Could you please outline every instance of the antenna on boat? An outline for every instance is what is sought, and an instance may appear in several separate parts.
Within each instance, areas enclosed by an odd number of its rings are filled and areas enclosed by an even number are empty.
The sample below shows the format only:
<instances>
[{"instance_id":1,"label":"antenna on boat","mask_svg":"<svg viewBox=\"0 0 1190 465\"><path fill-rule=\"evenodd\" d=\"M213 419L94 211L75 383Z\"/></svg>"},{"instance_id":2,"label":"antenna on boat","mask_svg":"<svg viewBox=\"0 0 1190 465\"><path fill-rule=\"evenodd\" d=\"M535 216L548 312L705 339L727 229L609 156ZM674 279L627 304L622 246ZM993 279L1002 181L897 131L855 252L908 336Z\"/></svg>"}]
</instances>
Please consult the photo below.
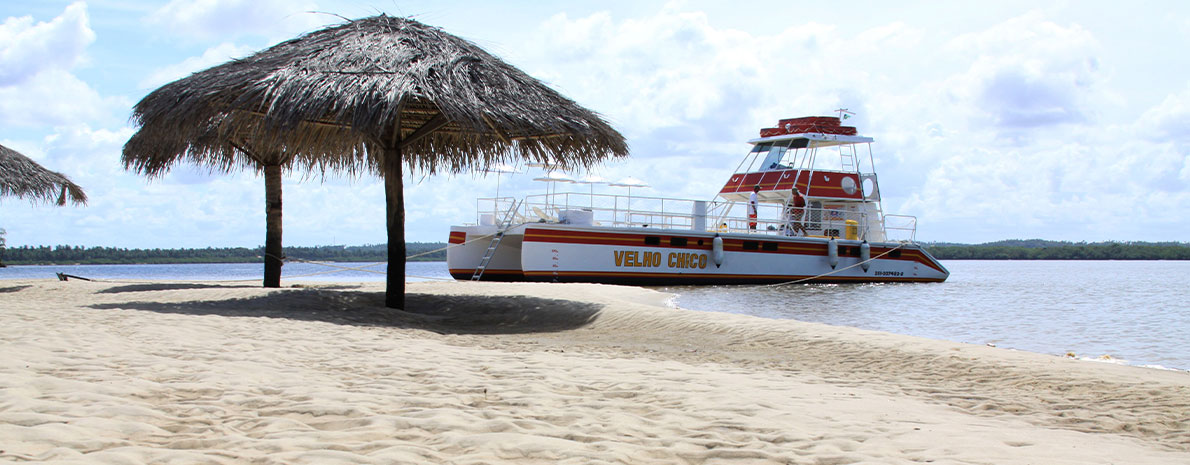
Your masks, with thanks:
<instances>
[{"instance_id":1,"label":"antenna on boat","mask_svg":"<svg viewBox=\"0 0 1190 465\"><path fill-rule=\"evenodd\" d=\"M845 108L840 108L835 110L836 113L838 113L838 117L841 121L849 118L855 115L855 113L849 111Z\"/></svg>"}]
</instances>

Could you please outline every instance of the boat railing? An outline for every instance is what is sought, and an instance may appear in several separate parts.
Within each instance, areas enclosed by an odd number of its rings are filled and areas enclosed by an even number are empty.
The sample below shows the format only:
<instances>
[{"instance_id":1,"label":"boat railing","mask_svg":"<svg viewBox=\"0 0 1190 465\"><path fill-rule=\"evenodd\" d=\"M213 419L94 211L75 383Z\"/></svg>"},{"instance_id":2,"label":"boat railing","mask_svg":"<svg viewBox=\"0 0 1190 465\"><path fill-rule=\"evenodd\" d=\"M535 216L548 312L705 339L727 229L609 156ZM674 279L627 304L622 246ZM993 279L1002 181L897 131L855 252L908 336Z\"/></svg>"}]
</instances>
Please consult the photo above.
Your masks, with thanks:
<instances>
[{"instance_id":1,"label":"boat railing","mask_svg":"<svg viewBox=\"0 0 1190 465\"><path fill-rule=\"evenodd\" d=\"M796 218L807 236L847 238L853 236L858 240L881 241L886 240L882 222L876 216L860 211L853 211L833 206L819 208L809 207L802 208L800 218ZM786 218L785 205L770 203L761 203L758 207L758 213L755 221L746 216L746 203L727 201L718 203L712 207L716 217L721 218L718 229L722 231L773 234L783 235L795 232L793 220ZM757 223L755 230L748 227L753 222Z\"/></svg>"},{"instance_id":2,"label":"boat railing","mask_svg":"<svg viewBox=\"0 0 1190 465\"><path fill-rule=\"evenodd\" d=\"M692 229L701 223L703 230L727 233L783 235L790 229L790 222L784 216L784 206L768 202L759 205L755 229L750 228L745 204L735 202L711 202L683 199L656 197L564 192L528 196L512 217L513 223L562 223L617 227L679 229ZM882 219L860 212L829 208L807 208L801 220L808 236L848 237L853 233L861 240L884 241L888 232L911 241L915 233L916 217L889 214ZM515 203L516 199L512 197L482 198L477 200L477 224L494 225Z\"/></svg>"},{"instance_id":3,"label":"boat railing","mask_svg":"<svg viewBox=\"0 0 1190 465\"><path fill-rule=\"evenodd\" d=\"M656 197L563 192L525 196L525 201L512 216L515 223L552 222L580 223L603 226L626 227L647 227L681 229L690 229L695 225L694 200ZM477 198L477 225L494 225L498 218L504 217L507 210L513 206L516 199L512 197Z\"/></svg>"},{"instance_id":4,"label":"boat railing","mask_svg":"<svg viewBox=\"0 0 1190 465\"><path fill-rule=\"evenodd\" d=\"M677 229L691 229L694 224L694 200L657 197L598 194L565 192L545 195L532 195L526 197L527 210L539 220L555 221L619 227L647 227Z\"/></svg>"},{"instance_id":5,"label":"boat railing","mask_svg":"<svg viewBox=\"0 0 1190 465\"><path fill-rule=\"evenodd\" d=\"M916 224L917 220L915 216L886 214L883 219L883 227L886 232L887 240L915 242Z\"/></svg>"},{"instance_id":6,"label":"boat railing","mask_svg":"<svg viewBox=\"0 0 1190 465\"><path fill-rule=\"evenodd\" d=\"M491 198L477 198L477 218L475 224L484 225L495 225L501 218L505 218L508 211L516 204L517 198L513 197L495 197ZM514 224L526 222L523 215L522 208L518 208L511 220Z\"/></svg>"}]
</instances>

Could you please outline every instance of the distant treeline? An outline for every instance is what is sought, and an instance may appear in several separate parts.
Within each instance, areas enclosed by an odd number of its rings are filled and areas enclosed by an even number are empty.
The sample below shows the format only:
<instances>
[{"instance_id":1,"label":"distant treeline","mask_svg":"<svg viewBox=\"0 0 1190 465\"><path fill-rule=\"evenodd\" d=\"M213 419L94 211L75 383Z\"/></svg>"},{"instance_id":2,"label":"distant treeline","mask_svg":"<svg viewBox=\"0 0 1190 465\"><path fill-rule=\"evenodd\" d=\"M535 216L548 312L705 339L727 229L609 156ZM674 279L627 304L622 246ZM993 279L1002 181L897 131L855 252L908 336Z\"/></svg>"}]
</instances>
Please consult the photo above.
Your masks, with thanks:
<instances>
[{"instance_id":1,"label":"distant treeline","mask_svg":"<svg viewBox=\"0 0 1190 465\"><path fill-rule=\"evenodd\" d=\"M0 248L0 263L11 265L54 264L143 264L186 263L240 263L263 262L264 247L252 248L153 249L137 249L59 245L52 246ZM383 262L387 260L387 247L385 244L349 246L283 247L286 259L295 259L316 261L365 262ZM446 260L445 243L406 243L406 256L420 255L407 260L412 261L442 261Z\"/></svg>"},{"instance_id":2,"label":"distant treeline","mask_svg":"<svg viewBox=\"0 0 1190 465\"><path fill-rule=\"evenodd\" d=\"M923 243L923 247L939 259L1016 260L1190 260L1190 243L1168 242L1155 243L1143 242L1127 242L1075 243L1034 239L1030 240L1008 240L981 244ZM263 261L263 247L252 248L152 249L137 249L59 245L52 246L0 248L0 263L11 265L54 264L152 264L175 263L247 263ZM385 262L387 255L386 244L356 246L284 247L286 258L316 261L362 262ZM406 256L418 255L408 261L442 261L446 259L445 243L406 243Z\"/></svg>"},{"instance_id":3,"label":"distant treeline","mask_svg":"<svg viewBox=\"0 0 1190 465\"><path fill-rule=\"evenodd\" d=\"M1103 242L1095 243L1034 240L1009 240L979 244L929 243L921 244L938 259L1016 260L1190 260L1190 243L1168 242Z\"/></svg>"}]
</instances>

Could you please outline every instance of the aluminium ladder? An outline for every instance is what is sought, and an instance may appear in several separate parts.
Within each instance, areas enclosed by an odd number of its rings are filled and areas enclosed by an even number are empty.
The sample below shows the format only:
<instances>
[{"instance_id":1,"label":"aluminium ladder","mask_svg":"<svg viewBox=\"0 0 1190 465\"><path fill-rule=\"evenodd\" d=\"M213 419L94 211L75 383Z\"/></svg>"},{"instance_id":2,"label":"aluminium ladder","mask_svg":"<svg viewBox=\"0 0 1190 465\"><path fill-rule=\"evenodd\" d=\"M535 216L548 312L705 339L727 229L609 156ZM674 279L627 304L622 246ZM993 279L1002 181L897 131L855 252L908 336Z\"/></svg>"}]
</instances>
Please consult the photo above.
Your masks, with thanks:
<instances>
[{"instance_id":1,"label":"aluminium ladder","mask_svg":"<svg viewBox=\"0 0 1190 465\"><path fill-rule=\"evenodd\" d=\"M473 281L479 281L491 259L492 259L503 237L505 231L511 226L511 222L519 208L523 200L514 201L510 209L506 211L504 216L497 224L497 229L493 238L476 268L471 279Z\"/></svg>"},{"instance_id":2,"label":"aluminium ladder","mask_svg":"<svg viewBox=\"0 0 1190 465\"><path fill-rule=\"evenodd\" d=\"M840 146L840 162L841 170L845 172L853 172L858 173L858 163L854 146L846 147L847 148Z\"/></svg>"}]
</instances>

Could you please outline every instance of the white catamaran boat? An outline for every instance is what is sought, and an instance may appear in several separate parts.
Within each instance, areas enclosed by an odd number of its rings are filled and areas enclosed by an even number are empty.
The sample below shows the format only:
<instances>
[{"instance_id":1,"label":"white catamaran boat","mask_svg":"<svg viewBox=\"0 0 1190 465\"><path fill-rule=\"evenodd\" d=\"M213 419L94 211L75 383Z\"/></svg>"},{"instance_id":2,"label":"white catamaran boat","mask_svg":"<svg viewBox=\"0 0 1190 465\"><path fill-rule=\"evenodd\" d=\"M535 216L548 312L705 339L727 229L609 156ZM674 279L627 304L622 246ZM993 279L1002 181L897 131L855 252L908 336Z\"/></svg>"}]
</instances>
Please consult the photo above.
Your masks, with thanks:
<instances>
[{"instance_id":1,"label":"white catamaran boat","mask_svg":"<svg viewBox=\"0 0 1190 465\"><path fill-rule=\"evenodd\" d=\"M838 117L810 117L781 120L776 128L761 129L759 138L748 141L753 147L713 200L708 201L632 196L606 195L589 192L556 192L519 198L479 198L477 224L451 227L447 260L452 277L462 280L585 282L649 285L777 283L795 281L818 282L942 282L949 276L948 270L915 242L916 217L883 214L871 148L872 138L857 135L854 127L842 126ZM756 218L749 217L749 196L757 191ZM790 205L795 186L805 202Z\"/></svg>"}]
</instances>

